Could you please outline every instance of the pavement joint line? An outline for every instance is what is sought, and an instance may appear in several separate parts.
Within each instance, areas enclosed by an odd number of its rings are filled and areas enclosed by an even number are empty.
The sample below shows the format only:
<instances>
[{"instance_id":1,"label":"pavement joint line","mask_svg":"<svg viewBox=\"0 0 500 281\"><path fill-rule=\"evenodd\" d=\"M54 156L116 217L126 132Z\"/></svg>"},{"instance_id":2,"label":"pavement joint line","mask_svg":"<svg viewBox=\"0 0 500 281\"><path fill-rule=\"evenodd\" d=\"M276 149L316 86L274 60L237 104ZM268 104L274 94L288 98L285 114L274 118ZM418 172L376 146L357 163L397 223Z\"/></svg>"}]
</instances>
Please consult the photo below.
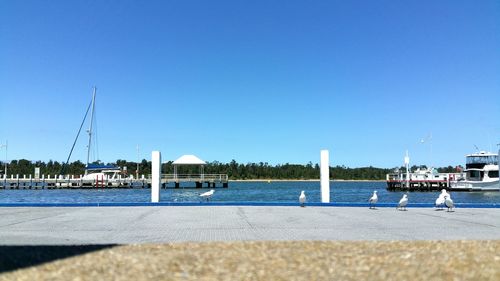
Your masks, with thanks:
<instances>
[{"instance_id":1,"label":"pavement joint line","mask_svg":"<svg viewBox=\"0 0 500 281\"><path fill-rule=\"evenodd\" d=\"M239 217L243 219L248 225L250 228L250 229L254 230L257 228L253 226L248 219L248 215L247 217L244 211L241 207L238 207L237 209L237 213Z\"/></svg>"}]
</instances>

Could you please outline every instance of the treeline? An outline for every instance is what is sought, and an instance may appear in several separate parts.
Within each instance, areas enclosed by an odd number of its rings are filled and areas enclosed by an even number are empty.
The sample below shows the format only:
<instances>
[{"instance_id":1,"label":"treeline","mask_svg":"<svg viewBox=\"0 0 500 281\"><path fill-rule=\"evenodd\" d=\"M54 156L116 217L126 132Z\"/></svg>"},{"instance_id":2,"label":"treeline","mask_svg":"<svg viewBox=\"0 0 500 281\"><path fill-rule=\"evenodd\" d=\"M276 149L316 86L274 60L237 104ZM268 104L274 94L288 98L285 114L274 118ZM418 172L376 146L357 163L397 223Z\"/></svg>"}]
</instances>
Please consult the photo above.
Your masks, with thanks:
<instances>
[{"instance_id":1,"label":"treeline","mask_svg":"<svg viewBox=\"0 0 500 281\"><path fill-rule=\"evenodd\" d=\"M305 165L285 163L287 164L270 165L266 162L241 164L233 160L229 163L223 163L216 161L207 163L204 167L204 174L228 174L230 180L265 179L319 179L320 175L320 168L318 164L309 163ZM40 175L57 175L61 174L80 175L84 174L85 170L85 164L80 161L73 162L63 167L63 163L51 160L46 163L41 161L32 162L21 158L21 160L14 160L8 163L8 175L25 175L34 174L35 167L40 168ZM332 179L355 180L384 180L387 174L392 172L396 169L390 169L371 167L351 168L343 166L330 167L330 176ZM118 160L113 163L102 163L96 162L93 164L103 164L121 167L125 174L135 175L138 166L138 174L148 176L151 172L151 162L144 159L137 166L137 162L129 162L125 160ZM200 174L200 166L178 166L177 170L178 174ZM173 173L174 169L172 161L162 164L162 169L163 173ZM438 168L438 172L456 172L456 168L449 166L448 167ZM410 169L414 171L418 168L427 168L424 166L414 166ZM5 163L0 162L0 167L2 175ZM404 171L404 167L400 167L400 171Z\"/></svg>"}]
</instances>

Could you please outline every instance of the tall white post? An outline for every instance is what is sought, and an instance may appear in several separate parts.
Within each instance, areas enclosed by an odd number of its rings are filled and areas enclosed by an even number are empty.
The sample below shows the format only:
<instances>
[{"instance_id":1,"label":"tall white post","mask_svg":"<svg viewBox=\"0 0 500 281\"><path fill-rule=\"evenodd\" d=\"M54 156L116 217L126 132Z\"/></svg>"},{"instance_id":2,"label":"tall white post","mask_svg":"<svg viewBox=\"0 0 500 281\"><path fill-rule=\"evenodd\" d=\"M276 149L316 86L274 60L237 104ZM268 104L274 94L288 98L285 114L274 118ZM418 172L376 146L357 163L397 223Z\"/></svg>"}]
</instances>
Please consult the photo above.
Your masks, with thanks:
<instances>
[{"instance_id":1,"label":"tall white post","mask_svg":"<svg viewBox=\"0 0 500 281\"><path fill-rule=\"evenodd\" d=\"M151 191L151 202L155 203L159 202L160 189L161 179L161 156L160 151L153 151L152 154L152 170Z\"/></svg>"},{"instance_id":2,"label":"tall white post","mask_svg":"<svg viewBox=\"0 0 500 281\"><path fill-rule=\"evenodd\" d=\"M327 150L321 150L320 155L320 174L321 196L321 202L324 203L329 203L330 201L330 187L329 182L330 184L329 177L329 151Z\"/></svg>"}]
</instances>

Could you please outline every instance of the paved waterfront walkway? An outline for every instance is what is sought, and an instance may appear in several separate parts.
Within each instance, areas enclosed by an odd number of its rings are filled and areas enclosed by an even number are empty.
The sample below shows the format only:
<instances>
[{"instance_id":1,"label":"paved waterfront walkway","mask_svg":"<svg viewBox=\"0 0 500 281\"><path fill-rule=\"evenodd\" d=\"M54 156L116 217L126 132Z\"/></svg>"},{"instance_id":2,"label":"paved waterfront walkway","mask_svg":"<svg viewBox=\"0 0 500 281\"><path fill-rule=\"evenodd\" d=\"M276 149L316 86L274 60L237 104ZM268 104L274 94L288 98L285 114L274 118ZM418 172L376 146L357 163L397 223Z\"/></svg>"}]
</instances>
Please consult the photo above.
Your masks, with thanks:
<instances>
[{"instance_id":1,"label":"paved waterfront walkway","mask_svg":"<svg viewBox=\"0 0 500 281\"><path fill-rule=\"evenodd\" d=\"M323 207L229 206L161 206L157 207L10 207L0 208L0 245L73 245L151 243L224 241L305 240L483 240L500 240L500 208L487 209L460 208L452 212L430 208L412 208L407 211L399 211L394 208L379 208L375 209L348 207Z\"/></svg>"}]
</instances>

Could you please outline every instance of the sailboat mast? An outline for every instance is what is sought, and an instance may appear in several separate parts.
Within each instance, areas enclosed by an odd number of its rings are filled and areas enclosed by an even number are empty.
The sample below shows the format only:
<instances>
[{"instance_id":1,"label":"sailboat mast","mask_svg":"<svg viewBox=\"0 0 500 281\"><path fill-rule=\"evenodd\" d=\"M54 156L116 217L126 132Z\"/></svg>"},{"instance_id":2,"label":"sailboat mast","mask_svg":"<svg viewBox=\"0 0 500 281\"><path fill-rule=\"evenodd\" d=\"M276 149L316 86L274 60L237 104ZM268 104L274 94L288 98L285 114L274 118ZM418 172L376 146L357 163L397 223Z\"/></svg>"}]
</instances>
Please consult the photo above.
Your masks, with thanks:
<instances>
[{"instance_id":1,"label":"sailboat mast","mask_svg":"<svg viewBox=\"0 0 500 281\"><path fill-rule=\"evenodd\" d=\"M92 138L92 133L94 116L95 104L96 91L96 87L94 85L93 90L92 103L92 107L90 121L90 127L88 131L87 131L89 136L87 150L87 166L88 166L90 159L91 144Z\"/></svg>"}]
</instances>

